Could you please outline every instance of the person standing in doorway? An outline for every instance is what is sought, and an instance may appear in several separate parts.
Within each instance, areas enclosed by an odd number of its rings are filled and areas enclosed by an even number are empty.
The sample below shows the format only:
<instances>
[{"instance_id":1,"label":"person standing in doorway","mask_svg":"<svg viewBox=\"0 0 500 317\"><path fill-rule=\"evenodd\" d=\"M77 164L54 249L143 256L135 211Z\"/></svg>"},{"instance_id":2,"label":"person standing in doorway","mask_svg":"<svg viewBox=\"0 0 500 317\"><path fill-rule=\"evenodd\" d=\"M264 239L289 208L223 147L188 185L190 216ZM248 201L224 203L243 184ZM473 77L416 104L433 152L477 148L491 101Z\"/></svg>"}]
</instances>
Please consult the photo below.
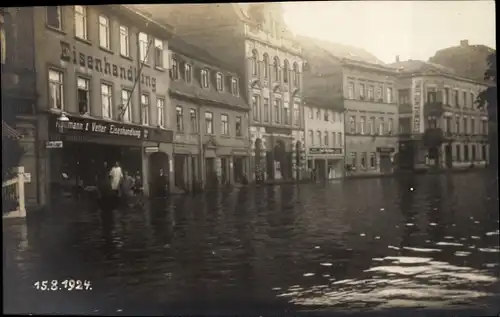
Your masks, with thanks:
<instances>
[{"instance_id":1,"label":"person standing in doorway","mask_svg":"<svg viewBox=\"0 0 500 317\"><path fill-rule=\"evenodd\" d=\"M111 188L117 195L119 190L119 186L122 180L123 176L122 170L118 161L115 164L109 173L109 175L111 179Z\"/></svg>"}]
</instances>

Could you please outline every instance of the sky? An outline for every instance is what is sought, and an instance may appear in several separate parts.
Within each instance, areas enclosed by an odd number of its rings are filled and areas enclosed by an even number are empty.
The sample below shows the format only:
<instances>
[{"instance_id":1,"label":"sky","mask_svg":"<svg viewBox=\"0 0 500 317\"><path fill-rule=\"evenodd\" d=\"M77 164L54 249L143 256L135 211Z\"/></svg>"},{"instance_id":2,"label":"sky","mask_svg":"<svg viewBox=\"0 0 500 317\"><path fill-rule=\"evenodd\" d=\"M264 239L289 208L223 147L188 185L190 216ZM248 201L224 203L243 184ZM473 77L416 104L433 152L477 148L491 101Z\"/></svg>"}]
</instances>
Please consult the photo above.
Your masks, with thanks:
<instances>
[{"instance_id":1,"label":"sky","mask_svg":"<svg viewBox=\"0 0 500 317\"><path fill-rule=\"evenodd\" d=\"M495 40L495 6L494 1L476 0L474 1L325 1L291 2L282 3L285 8L285 20L292 32L333 42L363 48L384 62L391 63L395 61L395 57L399 55L401 60L414 59L426 60L433 55L437 50L452 46L458 46L461 40L469 40L469 45L482 44L496 49Z\"/></svg>"}]
</instances>

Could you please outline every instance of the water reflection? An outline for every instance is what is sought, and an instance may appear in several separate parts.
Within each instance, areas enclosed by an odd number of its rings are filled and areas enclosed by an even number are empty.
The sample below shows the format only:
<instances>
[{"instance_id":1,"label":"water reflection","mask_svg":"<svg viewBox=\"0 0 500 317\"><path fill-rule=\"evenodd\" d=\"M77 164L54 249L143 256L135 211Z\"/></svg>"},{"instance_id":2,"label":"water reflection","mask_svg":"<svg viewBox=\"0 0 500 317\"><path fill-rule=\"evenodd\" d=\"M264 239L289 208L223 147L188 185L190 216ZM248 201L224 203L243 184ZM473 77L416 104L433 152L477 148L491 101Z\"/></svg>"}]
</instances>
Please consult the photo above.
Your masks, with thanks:
<instances>
[{"instance_id":1,"label":"water reflection","mask_svg":"<svg viewBox=\"0 0 500 317\"><path fill-rule=\"evenodd\" d=\"M8 272L10 280L18 285L44 276L84 276L99 282L99 288L89 294L95 302L92 309L132 312L110 300L103 302L99 298L115 298L124 302L139 302L144 306L165 305L220 305L234 303L256 307L260 305L294 305L338 307L348 309L379 309L396 306L419 307L479 307L483 300L497 296L498 256L498 202L489 191L484 176L476 174L444 176L421 176L404 179L375 179L311 185L230 189L192 197L173 197L168 201L152 201L145 209L125 210L105 214L72 209L64 216L48 216L27 227L27 237L22 235L22 226L4 228L4 252L9 258ZM19 297L29 297L30 301L20 304L14 301L6 302L8 309L20 311L40 305L28 288L19 288L14 293Z\"/></svg>"}]
</instances>

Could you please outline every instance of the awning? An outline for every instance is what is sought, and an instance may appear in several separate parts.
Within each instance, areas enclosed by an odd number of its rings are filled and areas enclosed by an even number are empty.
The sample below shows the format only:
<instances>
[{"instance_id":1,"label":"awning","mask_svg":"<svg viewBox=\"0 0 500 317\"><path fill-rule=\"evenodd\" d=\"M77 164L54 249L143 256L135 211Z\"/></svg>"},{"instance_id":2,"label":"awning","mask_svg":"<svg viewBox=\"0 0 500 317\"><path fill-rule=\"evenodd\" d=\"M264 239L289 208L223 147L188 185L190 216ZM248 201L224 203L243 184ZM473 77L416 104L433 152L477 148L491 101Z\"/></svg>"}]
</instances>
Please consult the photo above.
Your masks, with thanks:
<instances>
[{"instance_id":1,"label":"awning","mask_svg":"<svg viewBox=\"0 0 500 317\"><path fill-rule=\"evenodd\" d=\"M2 120L2 137L5 137L13 139L19 139L23 136L22 135L9 125Z\"/></svg>"}]
</instances>

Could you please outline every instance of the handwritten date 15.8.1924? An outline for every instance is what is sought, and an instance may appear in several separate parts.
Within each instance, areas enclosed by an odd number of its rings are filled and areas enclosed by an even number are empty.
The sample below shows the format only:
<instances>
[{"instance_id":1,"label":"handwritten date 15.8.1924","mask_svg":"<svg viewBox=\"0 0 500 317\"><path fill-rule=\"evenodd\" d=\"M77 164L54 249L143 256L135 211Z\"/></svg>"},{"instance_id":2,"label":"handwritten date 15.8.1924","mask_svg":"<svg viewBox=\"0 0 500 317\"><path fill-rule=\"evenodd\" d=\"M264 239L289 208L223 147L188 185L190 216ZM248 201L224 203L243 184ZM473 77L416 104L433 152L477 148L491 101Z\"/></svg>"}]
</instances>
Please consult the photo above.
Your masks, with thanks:
<instances>
[{"instance_id":1,"label":"handwritten date 15.8.1924","mask_svg":"<svg viewBox=\"0 0 500 317\"><path fill-rule=\"evenodd\" d=\"M68 279L61 280L53 279L51 280L38 280L33 283L34 288L39 291L88 291L92 290L92 282L88 280Z\"/></svg>"}]
</instances>

